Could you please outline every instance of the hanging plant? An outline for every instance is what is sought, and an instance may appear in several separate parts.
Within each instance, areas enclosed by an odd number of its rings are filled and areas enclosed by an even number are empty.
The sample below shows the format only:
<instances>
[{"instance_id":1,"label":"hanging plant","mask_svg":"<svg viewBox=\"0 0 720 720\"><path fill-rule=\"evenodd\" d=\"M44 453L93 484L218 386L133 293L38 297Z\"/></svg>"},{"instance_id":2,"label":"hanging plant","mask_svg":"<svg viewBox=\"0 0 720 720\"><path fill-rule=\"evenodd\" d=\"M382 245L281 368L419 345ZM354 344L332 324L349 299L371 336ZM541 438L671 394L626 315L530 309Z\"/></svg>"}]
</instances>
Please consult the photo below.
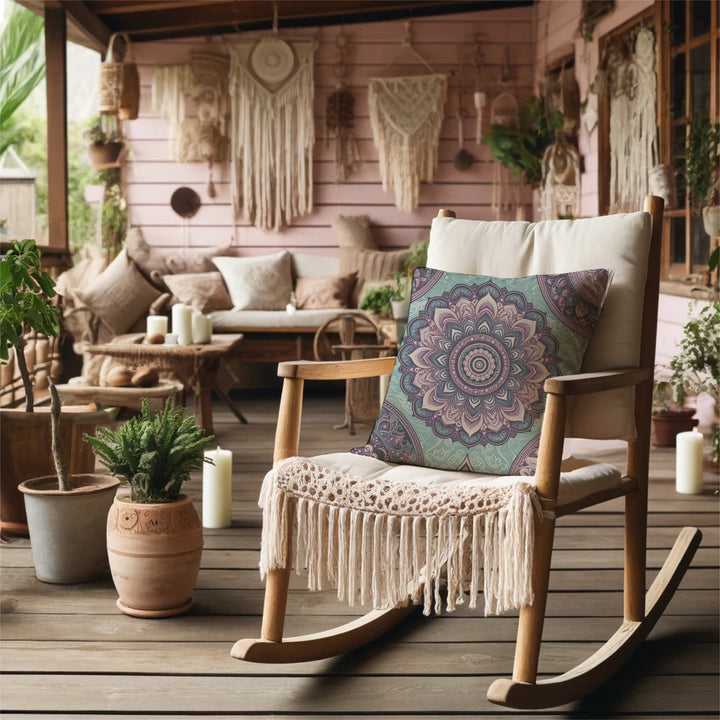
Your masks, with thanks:
<instances>
[{"instance_id":1,"label":"hanging plant","mask_svg":"<svg viewBox=\"0 0 720 720\"><path fill-rule=\"evenodd\" d=\"M710 204L719 199L720 193L720 123L712 122L707 115L696 115L691 118L686 149L685 172L685 178L691 204L694 210L698 212L705 205Z\"/></svg>"},{"instance_id":2,"label":"hanging plant","mask_svg":"<svg viewBox=\"0 0 720 720\"><path fill-rule=\"evenodd\" d=\"M541 162L546 148L554 141L556 131L563 127L563 116L559 111L549 112L543 96L531 96L526 105L520 112L517 126L508 126L501 124L492 124L483 137L483 141L487 143L494 158L504 166L512 170L516 178L521 172L526 182L533 188L539 187L542 177Z\"/></svg>"}]
</instances>

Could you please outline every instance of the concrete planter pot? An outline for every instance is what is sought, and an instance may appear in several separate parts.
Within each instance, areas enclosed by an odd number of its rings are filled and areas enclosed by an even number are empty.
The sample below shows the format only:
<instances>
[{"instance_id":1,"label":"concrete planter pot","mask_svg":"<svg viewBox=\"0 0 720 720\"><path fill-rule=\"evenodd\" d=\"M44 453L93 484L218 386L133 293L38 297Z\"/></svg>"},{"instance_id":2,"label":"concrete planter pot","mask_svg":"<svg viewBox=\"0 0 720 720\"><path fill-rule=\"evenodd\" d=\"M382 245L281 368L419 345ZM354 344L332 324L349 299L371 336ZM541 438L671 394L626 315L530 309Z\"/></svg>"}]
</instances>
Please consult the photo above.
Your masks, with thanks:
<instances>
[{"instance_id":1,"label":"concrete planter pot","mask_svg":"<svg viewBox=\"0 0 720 720\"><path fill-rule=\"evenodd\" d=\"M44 582L65 584L92 581L109 573L105 537L105 530L107 515L120 481L112 476L96 474L83 474L72 476L73 489L62 492L58 489L57 475L30 479L21 483L19 489L24 495L33 559L37 578Z\"/></svg>"},{"instance_id":2,"label":"concrete planter pot","mask_svg":"<svg viewBox=\"0 0 720 720\"><path fill-rule=\"evenodd\" d=\"M162 503L132 503L129 495L121 494L116 497L108 515L107 530L107 546L112 578L119 595L117 605L125 614L146 618L173 616L188 610L194 602L192 594L199 570L203 543L202 527L198 514L189 497L182 495L176 502Z\"/></svg>"}]
</instances>

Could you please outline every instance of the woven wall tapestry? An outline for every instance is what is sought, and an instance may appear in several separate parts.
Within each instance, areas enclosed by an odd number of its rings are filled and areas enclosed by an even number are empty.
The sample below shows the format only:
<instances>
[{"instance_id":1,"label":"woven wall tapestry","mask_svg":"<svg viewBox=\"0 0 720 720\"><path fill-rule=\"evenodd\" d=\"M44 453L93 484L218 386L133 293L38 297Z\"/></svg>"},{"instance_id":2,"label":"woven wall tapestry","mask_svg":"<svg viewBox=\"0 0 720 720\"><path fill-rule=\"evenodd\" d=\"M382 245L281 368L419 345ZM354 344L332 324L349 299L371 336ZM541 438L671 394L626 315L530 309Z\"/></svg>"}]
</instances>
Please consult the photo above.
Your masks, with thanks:
<instances>
[{"instance_id":1,"label":"woven wall tapestry","mask_svg":"<svg viewBox=\"0 0 720 720\"><path fill-rule=\"evenodd\" d=\"M397 207L410 213L418 206L419 185L421 181L432 181L437 165L438 144L447 90L447 76L442 74L432 74L403 77L371 78L369 82L369 110L374 141L379 153L379 161L382 184L385 191L392 189Z\"/></svg>"},{"instance_id":2,"label":"woven wall tapestry","mask_svg":"<svg viewBox=\"0 0 720 720\"><path fill-rule=\"evenodd\" d=\"M655 155L657 130L656 115L655 37L652 31L647 28L639 28L632 47L608 46L607 77L607 90L610 96L609 138L610 142L610 212L626 212L639 209L648 190L648 174L657 161Z\"/></svg>"},{"instance_id":3,"label":"woven wall tapestry","mask_svg":"<svg viewBox=\"0 0 720 720\"><path fill-rule=\"evenodd\" d=\"M313 110L313 58L316 45L314 40L282 40L276 36L228 44L231 59L230 78L231 116L231 168L233 199L236 215L243 209L252 224L261 228L278 230L295 219L312 211L312 157L315 138Z\"/></svg>"},{"instance_id":4,"label":"woven wall tapestry","mask_svg":"<svg viewBox=\"0 0 720 720\"><path fill-rule=\"evenodd\" d=\"M201 51L192 51L188 64L157 67L153 75L152 94L153 107L164 115L170 125L171 155L176 162L207 162L209 170L208 185L208 195L215 198L215 189L212 174L213 163L227 161L229 157L229 140L228 135L229 105L228 84L229 60L227 56ZM196 113L194 117L185 117L185 94L195 103Z\"/></svg>"}]
</instances>

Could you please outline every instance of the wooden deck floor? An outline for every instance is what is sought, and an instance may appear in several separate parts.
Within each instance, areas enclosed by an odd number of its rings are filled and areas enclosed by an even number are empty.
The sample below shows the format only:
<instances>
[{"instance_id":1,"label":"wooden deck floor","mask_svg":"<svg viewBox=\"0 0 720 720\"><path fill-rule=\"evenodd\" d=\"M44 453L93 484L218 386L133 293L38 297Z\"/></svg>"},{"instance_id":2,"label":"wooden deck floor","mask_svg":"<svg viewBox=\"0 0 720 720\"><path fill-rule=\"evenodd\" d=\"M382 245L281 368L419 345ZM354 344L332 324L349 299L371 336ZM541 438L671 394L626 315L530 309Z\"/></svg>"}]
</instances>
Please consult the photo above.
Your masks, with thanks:
<instances>
[{"instance_id":1,"label":"wooden deck floor","mask_svg":"<svg viewBox=\"0 0 720 720\"><path fill-rule=\"evenodd\" d=\"M207 531L194 609L182 617L144 621L123 615L115 607L116 594L110 580L85 585L53 586L35 580L28 539L14 539L0 547L2 610L0 632L0 710L6 718L131 718L322 717L447 718L472 717L603 718L718 718L719 545L717 477L708 472L703 496L681 496L674 491L674 450L653 451L649 525L649 581L653 577L682 525L700 526L704 540L678 592L648 640L617 679L577 704L539 713L506 712L488 702L484 692L495 677L511 674L515 617L482 618L465 611L429 619L414 614L381 641L337 659L287 666L257 666L232 659L228 653L235 639L258 636L263 591L257 571L260 517L256 502L260 480L270 464L278 396L271 394L238 397L250 424L241 426L223 405L215 405L217 442L234 451L233 527ZM563 671L591 653L616 630L621 612L622 504L616 501L559 521L541 671L548 675ZM333 394L308 398L301 448L305 454L353 446L345 430L330 429L342 416L342 397ZM309 594L295 577L289 606L288 633L299 634L333 626L349 614L330 594ZM193 479L187 489L200 506L200 479ZM365 440L366 428L360 427L355 445Z\"/></svg>"}]
</instances>

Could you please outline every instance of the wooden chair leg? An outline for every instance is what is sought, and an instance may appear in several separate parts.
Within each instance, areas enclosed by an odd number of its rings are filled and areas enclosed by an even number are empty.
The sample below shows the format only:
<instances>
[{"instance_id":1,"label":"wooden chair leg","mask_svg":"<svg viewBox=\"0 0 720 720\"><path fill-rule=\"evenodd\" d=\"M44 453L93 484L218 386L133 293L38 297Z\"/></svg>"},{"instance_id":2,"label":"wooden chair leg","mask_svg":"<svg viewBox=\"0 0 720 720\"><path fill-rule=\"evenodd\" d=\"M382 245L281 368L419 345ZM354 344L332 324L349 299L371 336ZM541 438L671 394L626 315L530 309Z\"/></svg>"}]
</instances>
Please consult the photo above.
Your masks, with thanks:
<instances>
[{"instance_id":1,"label":"wooden chair leg","mask_svg":"<svg viewBox=\"0 0 720 720\"><path fill-rule=\"evenodd\" d=\"M275 642L282 642L287 602L287 598L290 576L290 568L271 570L267 573L261 632L261 639Z\"/></svg>"},{"instance_id":2,"label":"wooden chair leg","mask_svg":"<svg viewBox=\"0 0 720 720\"><path fill-rule=\"evenodd\" d=\"M513 681L528 683L536 682L546 605L555 523L554 519L546 519L536 525L535 543L533 557L533 586L534 600L532 605L523 606L520 611L513 672Z\"/></svg>"}]
</instances>

